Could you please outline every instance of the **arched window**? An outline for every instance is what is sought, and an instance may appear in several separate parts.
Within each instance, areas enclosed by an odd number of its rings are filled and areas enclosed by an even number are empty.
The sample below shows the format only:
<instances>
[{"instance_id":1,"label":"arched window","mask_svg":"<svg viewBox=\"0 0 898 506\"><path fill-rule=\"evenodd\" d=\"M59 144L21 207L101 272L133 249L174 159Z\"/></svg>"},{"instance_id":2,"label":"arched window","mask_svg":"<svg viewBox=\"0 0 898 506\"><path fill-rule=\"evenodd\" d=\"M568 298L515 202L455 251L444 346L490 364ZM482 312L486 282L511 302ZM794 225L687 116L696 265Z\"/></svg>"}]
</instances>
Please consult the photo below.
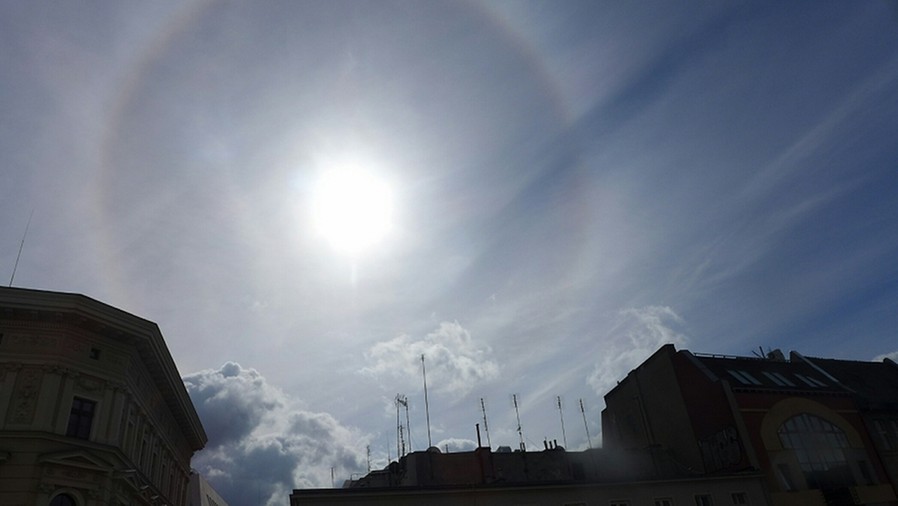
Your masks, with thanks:
<instances>
[{"instance_id":1,"label":"arched window","mask_svg":"<svg viewBox=\"0 0 898 506\"><path fill-rule=\"evenodd\" d=\"M787 420L778 430L778 436L784 448L793 450L810 489L831 489L855 485L844 450L849 448L848 440L844 432L838 427L825 419L804 413Z\"/></svg>"},{"instance_id":2,"label":"arched window","mask_svg":"<svg viewBox=\"0 0 898 506\"><path fill-rule=\"evenodd\" d=\"M50 501L49 506L77 506L77 504L73 497L67 494L61 494L56 496Z\"/></svg>"}]
</instances>

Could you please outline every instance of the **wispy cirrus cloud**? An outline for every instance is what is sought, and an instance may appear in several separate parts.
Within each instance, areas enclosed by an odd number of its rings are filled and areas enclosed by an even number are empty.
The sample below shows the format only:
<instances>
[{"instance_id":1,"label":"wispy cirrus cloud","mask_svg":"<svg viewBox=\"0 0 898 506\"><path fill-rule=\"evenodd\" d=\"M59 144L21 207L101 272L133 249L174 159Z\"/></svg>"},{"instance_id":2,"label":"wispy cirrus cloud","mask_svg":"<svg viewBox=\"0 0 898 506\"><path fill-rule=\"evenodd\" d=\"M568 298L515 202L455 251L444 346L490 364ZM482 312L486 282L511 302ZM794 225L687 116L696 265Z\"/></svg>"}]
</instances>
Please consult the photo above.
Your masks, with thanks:
<instances>
[{"instance_id":1,"label":"wispy cirrus cloud","mask_svg":"<svg viewBox=\"0 0 898 506\"><path fill-rule=\"evenodd\" d=\"M442 322L439 327L422 338L417 338L404 334L376 344L364 354L370 365L362 369L363 373L378 376L405 378L415 382L421 373L421 355L426 356L427 375L434 390L457 396L462 396L470 391L478 383L496 378L499 373L499 365L491 358L492 352L490 346L476 341L467 330L457 322Z\"/></svg>"},{"instance_id":2,"label":"wispy cirrus cloud","mask_svg":"<svg viewBox=\"0 0 898 506\"><path fill-rule=\"evenodd\" d=\"M679 346L685 345L689 339L675 328L683 325L683 319L669 306L645 306L640 308L627 308L618 312L618 320L608 335L602 356L595 366L587 381L600 396L606 393L631 370L641 363L664 344L672 343Z\"/></svg>"}]
</instances>

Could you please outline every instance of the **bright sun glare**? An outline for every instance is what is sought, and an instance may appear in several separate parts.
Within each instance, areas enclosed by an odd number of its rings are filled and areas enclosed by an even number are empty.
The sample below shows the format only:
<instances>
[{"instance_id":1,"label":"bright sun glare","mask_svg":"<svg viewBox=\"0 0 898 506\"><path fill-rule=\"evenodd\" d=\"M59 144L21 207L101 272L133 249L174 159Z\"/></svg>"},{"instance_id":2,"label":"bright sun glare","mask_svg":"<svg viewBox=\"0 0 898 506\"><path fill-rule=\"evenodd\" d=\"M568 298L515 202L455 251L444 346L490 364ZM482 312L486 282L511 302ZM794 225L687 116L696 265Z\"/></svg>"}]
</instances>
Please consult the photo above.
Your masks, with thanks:
<instances>
[{"instance_id":1,"label":"bright sun glare","mask_svg":"<svg viewBox=\"0 0 898 506\"><path fill-rule=\"evenodd\" d=\"M352 169L331 170L322 175L315 188L313 204L313 215L316 227L338 252L355 256L360 254L379 242L390 231L392 216L392 194L387 184L370 173Z\"/></svg>"}]
</instances>

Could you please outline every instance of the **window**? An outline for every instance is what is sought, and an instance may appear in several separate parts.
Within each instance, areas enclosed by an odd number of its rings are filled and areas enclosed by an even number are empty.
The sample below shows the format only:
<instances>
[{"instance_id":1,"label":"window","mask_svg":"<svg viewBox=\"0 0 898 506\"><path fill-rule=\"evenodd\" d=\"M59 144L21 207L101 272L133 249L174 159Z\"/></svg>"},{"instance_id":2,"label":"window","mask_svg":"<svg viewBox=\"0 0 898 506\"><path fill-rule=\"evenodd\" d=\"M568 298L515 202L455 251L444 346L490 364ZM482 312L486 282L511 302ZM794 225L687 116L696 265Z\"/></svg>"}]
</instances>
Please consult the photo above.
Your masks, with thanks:
<instances>
[{"instance_id":1,"label":"window","mask_svg":"<svg viewBox=\"0 0 898 506\"><path fill-rule=\"evenodd\" d=\"M836 488L855 485L843 449L849 448L847 437L841 429L828 421L813 415L804 413L787 420L778 430L778 436L784 448L793 450L810 488L821 489Z\"/></svg>"},{"instance_id":2,"label":"window","mask_svg":"<svg viewBox=\"0 0 898 506\"><path fill-rule=\"evenodd\" d=\"M746 492L733 492L731 495L732 505L748 505L748 498Z\"/></svg>"},{"instance_id":3,"label":"window","mask_svg":"<svg viewBox=\"0 0 898 506\"><path fill-rule=\"evenodd\" d=\"M96 402L76 397L73 400L69 419L67 427L66 436L82 439L89 439L91 430L92 420L95 412Z\"/></svg>"},{"instance_id":4,"label":"window","mask_svg":"<svg viewBox=\"0 0 898 506\"><path fill-rule=\"evenodd\" d=\"M713 506L712 497L710 494L699 494L694 496L696 506Z\"/></svg>"},{"instance_id":5,"label":"window","mask_svg":"<svg viewBox=\"0 0 898 506\"><path fill-rule=\"evenodd\" d=\"M799 374L794 375L809 386L813 388L822 387L826 387L826 384L812 377Z\"/></svg>"},{"instance_id":6,"label":"window","mask_svg":"<svg viewBox=\"0 0 898 506\"><path fill-rule=\"evenodd\" d=\"M609 506L630 506L630 504L629 500L614 500L610 501Z\"/></svg>"},{"instance_id":7,"label":"window","mask_svg":"<svg viewBox=\"0 0 898 506\"><path fill-rule=\"evenodd\" d=\"M89 358L96 360L100 359L101 350L97 348L93 347L92 347L89 354Z\"/></svg>"},{"instance_id":8,"label":"window","mask_svg":"<svg viewBox=\"0 0 898 506\"><path fill-rule=\"evenodd\" d=\"M761 385L760 381L759 381L747 372L739 370L740 371L728 370L726 371L735 378L741 383L745 385Z\"/></svg>"},{"instance_id":9,"label":"window","mask_svg":"<svg viewBox=\"0 0 898 506\"><path fill-rule=\"evenodd\" d=\"M857 464L862 478L864 482L863 485L873 485L874 482L869 464L866 460L857 460Z\"/></svg>"},{"instance_id":10,"label":"window","mask_svg":"<svg viewBox=\"0 0 898 506\"><path fill-rule=\"evenodd\" d=\"M792 475L792 471L787 464L782 463L777 465L777 471L783 486L784 490L788 491L792 491L796 489L795 483Z\"/></svg>"},{"instance_id":11,"label":"window","mask_svg":"<svg viewBox=\"0 0 898 506\"><path fill-rule=\"evenodd\" d=\"M50 501L49 506L78 506L74 499L70 495L66 494L61 494L56 496Z\"/></svg>"},{"instance_id":12,"label":"window","mask_svg":"<svg viewBox=\"0 0 898 506\"><path fill-rule=\"evenodd\" d=\"M654 501L654 506L672 506L673 502L672 498L655 498Z\"/></svg>"},{"instance_id":13,"label":"window","mask_svg":"<svg viewBox=\"0 0 898 506\"><path fill-rule=\"evenodd\" d=\"M898 449L898 421L892 420L875 420L873 423L877 433L885 450L894 450Z\"/></svg>"},{"instance_id":14,"label":"window","mask_svg":"<svg viewBox=\"0 0 898 506\"><path fill-rule=\"evenodd\" d=\"M779 373L772 373L764 371L763 370L762 374L779 386L788 386L793 387L796 385L788 379L783 375Z\"/></svg>"}]
</instances>

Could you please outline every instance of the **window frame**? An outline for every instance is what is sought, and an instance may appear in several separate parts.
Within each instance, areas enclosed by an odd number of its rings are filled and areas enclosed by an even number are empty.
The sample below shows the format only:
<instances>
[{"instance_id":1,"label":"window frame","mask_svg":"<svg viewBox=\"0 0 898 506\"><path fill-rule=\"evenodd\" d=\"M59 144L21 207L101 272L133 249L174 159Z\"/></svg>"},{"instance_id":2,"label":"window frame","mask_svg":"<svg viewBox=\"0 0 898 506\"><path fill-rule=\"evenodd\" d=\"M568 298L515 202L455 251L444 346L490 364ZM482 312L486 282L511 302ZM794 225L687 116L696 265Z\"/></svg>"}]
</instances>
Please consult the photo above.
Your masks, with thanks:
<instances>
[{"instance_id":1,"label":"window frame","mask_svg":"<svg viewBox=\"0 0 898 506\"><path fill-rule=\"evenodd\" d=\"M83 440L91 440L91 436L93 431L93 422L99 407L99 401L79 396L73 396L66 428L65 436ZM84 411L86 406L90 406L90 410Z\"/></svg>"}]
</instances>

